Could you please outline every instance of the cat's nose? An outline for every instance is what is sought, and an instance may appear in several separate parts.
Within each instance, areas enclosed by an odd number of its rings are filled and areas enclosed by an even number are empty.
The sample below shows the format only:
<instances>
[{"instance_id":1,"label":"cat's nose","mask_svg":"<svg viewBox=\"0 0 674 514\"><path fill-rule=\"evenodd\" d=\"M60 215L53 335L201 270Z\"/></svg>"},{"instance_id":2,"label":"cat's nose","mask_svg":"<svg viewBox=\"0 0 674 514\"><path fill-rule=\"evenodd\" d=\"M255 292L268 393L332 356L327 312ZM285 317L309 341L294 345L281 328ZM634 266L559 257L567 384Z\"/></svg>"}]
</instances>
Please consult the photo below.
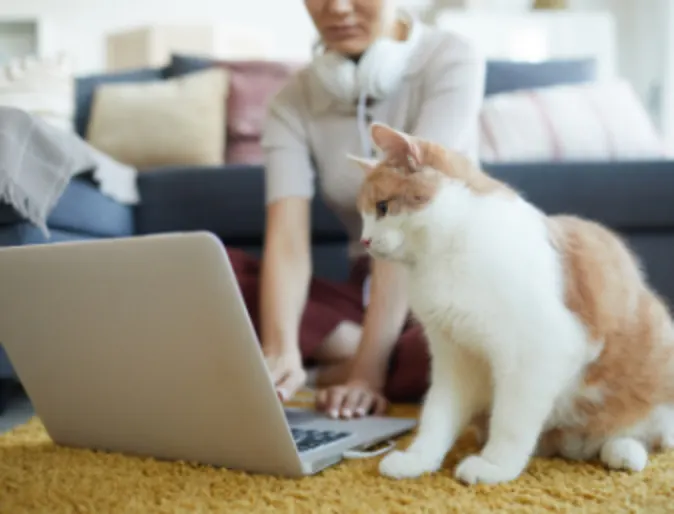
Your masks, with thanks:
<instances>
[{"instance_id":1,"label":"cat's nose","mask_svg":"<svg viewBox=\"0 0 674 514\"><path fill-rule=\"evenodd\" d=\"M364 247L369 248L371 244L372 239L362 239L361 242Z\"/></svg>"}]
</instances>

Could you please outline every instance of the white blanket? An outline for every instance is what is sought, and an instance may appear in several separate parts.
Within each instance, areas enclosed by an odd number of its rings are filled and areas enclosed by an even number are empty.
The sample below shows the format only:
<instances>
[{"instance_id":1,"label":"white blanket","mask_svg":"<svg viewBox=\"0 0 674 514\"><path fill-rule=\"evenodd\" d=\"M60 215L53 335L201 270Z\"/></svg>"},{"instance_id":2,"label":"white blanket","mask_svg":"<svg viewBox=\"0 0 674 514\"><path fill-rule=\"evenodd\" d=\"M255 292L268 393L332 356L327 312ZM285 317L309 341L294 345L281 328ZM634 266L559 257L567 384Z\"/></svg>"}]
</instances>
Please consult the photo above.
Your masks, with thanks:
<instances>
[{"instance_id":1,"label":"white blanket","mask_svg":"<svg viewBox=\"0 0 674 514\"><path fill-rule=\"evenodd\" d=\"M123 204L136 204L140 200L136 182L137 170L118 162L94 148L75 133L61 129L19 109L0 106L0 201L12 205L17 212L37 226L49 237L46 219L71 179L76 175L91 171L102 193Z\"/></svg>"}]
</instances>

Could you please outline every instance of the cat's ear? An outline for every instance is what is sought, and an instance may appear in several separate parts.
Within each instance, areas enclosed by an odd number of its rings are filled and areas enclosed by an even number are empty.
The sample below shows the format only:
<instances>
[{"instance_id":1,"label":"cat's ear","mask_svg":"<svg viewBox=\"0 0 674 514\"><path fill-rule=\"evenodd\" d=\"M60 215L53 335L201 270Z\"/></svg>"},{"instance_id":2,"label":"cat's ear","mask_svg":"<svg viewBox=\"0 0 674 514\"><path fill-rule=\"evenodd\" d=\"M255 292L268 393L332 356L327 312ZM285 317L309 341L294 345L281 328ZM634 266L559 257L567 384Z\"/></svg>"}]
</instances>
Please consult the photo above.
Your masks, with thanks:
<instances>
[{"instance_id":1,"label":"cat's ear","mask_svg":"<svg viewBox=\"0 0 674 514\"><path fill-rule=\"evenodd\" d=\"M366 174L368 174L373 171L378 164L378 161L374 159L369 159L355 156L351 154L347 154L347 159L361 167Z\"/></svg>"},{"instance_id":2,"label":"cat's ear","mask_svg":"<svg viewBox=\"0 0 674 514\"><path fill-rule=\"evenodd\" d=\"M380 123L373 123L370 128L372 141L388 158L409 163L411 169L415 170L419 168L421 164L421 149L419 144L410 136L402 132L395 130L387 125Z\"/></svg>"}]
</instances>

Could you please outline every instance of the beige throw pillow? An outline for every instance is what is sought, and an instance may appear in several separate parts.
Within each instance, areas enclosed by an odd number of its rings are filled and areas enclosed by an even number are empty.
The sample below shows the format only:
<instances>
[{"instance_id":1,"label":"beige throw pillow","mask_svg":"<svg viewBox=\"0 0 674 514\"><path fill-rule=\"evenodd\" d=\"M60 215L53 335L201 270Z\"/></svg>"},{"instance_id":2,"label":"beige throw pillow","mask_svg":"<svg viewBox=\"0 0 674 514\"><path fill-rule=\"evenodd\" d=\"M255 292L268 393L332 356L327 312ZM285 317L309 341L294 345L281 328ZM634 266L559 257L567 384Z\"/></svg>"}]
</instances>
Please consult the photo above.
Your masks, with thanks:
<instances>
[{"instance_id":1,"label":"beige throw pillow","mask_svg":"<svg viewBox=\"0 0 674 514\"><path fill-rule=\"evenodd\" d=\"M159 82L103 84L96 89L86 138L94 147L116 159L140 170L159 166L182 165L217 165L222 163L225 148L226 100L229 87L229 71L213 68L207 70Z\"/></svg>"}]
</instances>

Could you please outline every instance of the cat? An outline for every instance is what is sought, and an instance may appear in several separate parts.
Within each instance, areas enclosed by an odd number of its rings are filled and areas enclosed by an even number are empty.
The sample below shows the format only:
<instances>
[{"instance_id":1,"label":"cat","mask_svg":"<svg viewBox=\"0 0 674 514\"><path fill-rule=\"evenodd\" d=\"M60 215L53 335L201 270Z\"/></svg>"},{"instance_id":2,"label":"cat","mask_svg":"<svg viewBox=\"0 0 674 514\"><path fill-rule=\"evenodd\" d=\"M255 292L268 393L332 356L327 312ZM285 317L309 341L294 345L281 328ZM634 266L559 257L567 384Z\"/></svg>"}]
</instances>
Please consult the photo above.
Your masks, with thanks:
<instances>
[{"instance_id":1,"label":"cat","mask_svg":"<svg viewBox=\"0 0 674 514\"><path fill-rule=\"evenodd\" d=\"M648 284L633 253L617 235L599 223L569 215L547 216L507 184L495 179L465 157L428 140L419 139L376 122L370 126L370 138L383 155L381 159L366 159L350 156L366 173L357 200L363 223L362 240L372 258L398 262L409 275L408 300L412 314L425 330L431 357L429 386L422 407L417 434L407 450L391 452L379 463L380 474L395 478L410 478L437 471L460 434L478 417L489 420L481 453L467 457L454 469L454 477L465 484L494 484L515 480L525 471L532 456L557 456L577 460L599 460L609 469L639 471L646 467L650 452L674 447L674 325L666 306Z\"/></svg>"}]
</instances>

